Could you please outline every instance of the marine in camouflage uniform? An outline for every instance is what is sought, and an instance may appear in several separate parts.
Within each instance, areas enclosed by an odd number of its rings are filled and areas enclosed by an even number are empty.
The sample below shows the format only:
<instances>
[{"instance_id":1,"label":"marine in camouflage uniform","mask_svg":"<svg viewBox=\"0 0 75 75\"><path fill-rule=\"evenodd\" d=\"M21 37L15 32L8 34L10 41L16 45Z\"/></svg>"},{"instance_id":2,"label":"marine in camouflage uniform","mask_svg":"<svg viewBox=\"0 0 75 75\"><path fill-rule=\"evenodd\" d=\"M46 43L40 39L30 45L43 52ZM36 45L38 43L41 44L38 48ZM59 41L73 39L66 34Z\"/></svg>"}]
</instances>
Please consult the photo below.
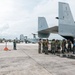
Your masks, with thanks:
<instances>
[{"instance_id":1,"label":"marine in camouflage uniform","mask_svg":"<svg viewBox=\"0 0 75 75\"><path fill-rule=\"evenodd\" d=\"M58 39L56 44L57 46L57 52L60 52L61 47L60 46L60 41Z\"/></svg>"},{"instance_id":2,"label":"marine in camouflage uniform","mask_svg":"<svg viewBox=\"0 0 75 75\"><path fill-rule=\"evenodd\" d=\"M41 39L39 39L38 46L38 53L41 53Z\"/></svg>"},{"instance_id":3,"label":"marine in camouflage uniform","mask_svg":"<svg viewBox=\"0 0 75 75\"><path fill-rule=\"evenodd\" d=\"M45 54L48 54L48 45L49 43L47 38L45 41Z\"/></svg>"},{"instance_id":4,"label":"marine in camouflage uniform","mask_svg":"<svg viewBox=\"0 0 75 75\"><path fill-rule=\"evenodd\" d=\"M54 38L51 43L51 48L52 54L55 54L56 48L56 43Z\"/></svg>"},{"instance_id":5,"label":"marine in camouflage uniform","mask_svg":"<svg viewBox=\"0 0 75 75\"><path fill-rule=\"evenodd\" d=\"M66 42L68 43L68 47L67 51L70 52L71 50L71 41L69 40Z\"/></svg>"},{"instance_id":6,"label":"marine in camouflage uniform","mask_svg":"<svg viewBox=\"0 0 75 75\"><path fill-rule=\"evenodd\" d=\"M44 54L45 50L45 39L43 39L42 46L42 51Z\"/></svg>"},{"instance_id":7,"label":"marine in camouflage uniform","mask_svg":"<svg viewBox=\"0 0 75 75\"><path fill-rule=\"evenodd\" d=\"M66 49L66 41L67 40L63 39L62 44L62 51L63 55Z\"/></svg>"}]
</instances>

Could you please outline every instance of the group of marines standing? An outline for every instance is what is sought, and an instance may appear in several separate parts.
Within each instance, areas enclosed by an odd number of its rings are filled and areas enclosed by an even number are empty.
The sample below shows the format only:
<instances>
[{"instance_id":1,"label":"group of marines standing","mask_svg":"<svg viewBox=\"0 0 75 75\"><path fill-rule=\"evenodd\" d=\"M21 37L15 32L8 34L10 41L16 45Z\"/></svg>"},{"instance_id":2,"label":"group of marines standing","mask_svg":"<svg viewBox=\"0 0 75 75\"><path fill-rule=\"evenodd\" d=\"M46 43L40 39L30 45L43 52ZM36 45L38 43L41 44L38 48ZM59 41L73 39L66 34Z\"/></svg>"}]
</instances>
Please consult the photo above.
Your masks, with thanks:
<instances>
[{"instance_id":1,"label":"group of marines standing","mask_svg":"<svg viewBox=\"0 0 75 75\"><path fill-rule=\"evenodd\" d=\"M48 39L43 39L42 42L40 38L38 43L39 45L39 47L38 52L41 53L49 54L48 53L48 43L49 45ZM41 49L42 49L42 50L41 51Z\"/></svg>"},{"instance_id":2,"label":"group of marines standing","mask_svg":"<svg viewBox=\"0 0 75 75\"><path fill-rule=\"evenodd\" d=\"M50 52L53 54L57 53L55 52L62 53L64 54L65 52L70 53L68 52L73 52L74 55L75 53L75 40L73 44L70 40L66 40L64 39L61 41L53 39L50 44L48 40L49 39L43 39L42 41L40 38L38 43L39 45L38 53L43 53L48 54L49 52L49 47L50 47ZM49 45L50 45L50 46L49 46Z\"/></svg>"}]
</instances>

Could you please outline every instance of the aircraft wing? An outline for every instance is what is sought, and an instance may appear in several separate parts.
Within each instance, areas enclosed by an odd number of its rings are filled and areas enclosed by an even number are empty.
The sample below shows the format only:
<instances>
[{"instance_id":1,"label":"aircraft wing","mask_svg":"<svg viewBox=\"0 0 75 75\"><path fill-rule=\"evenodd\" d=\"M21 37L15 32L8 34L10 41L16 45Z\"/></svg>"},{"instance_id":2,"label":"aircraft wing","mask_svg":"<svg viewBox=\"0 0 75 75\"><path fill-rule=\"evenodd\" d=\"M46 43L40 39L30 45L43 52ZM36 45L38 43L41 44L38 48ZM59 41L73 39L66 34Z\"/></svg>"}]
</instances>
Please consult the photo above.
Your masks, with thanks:
<instances>
[{"instance_id":1,"label":"aircraft wing","mask_svg":"<svg viewBox=\"0 0 75 75\"><path fill-rule=\"evenodd\" d=\"M58 33L58 26L54 26L55 27L48 28L37 32L42 33Z\"/></svg>"},{"instance_id":2,"label":"aircraft wing","mask_svg":"<svg viewBox=\"0 0 75 75\"><path fill-rule=\"evenodd\" d=\"M41 38L48 38L51 32L52 33L58 33L58 26L54 26L54 27L49 28L39 31L38 32L38 36Z\"/></svg>"}]
</instances>

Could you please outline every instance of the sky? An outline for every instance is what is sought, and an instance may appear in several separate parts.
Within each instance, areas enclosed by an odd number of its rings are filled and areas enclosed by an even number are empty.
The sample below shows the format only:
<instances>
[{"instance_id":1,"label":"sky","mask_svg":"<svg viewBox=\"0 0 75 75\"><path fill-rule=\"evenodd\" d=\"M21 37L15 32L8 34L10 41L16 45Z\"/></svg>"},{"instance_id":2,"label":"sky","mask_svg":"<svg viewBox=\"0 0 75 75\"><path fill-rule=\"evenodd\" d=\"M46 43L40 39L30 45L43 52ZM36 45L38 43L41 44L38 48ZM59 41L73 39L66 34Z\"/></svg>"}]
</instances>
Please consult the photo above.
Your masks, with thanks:
<instances>
[{"instance_id":1,"label":"sky","mask_svg":"<svg viewBox=\"0 0 75 75\"><path fill-rule=\"evenodd\" d=\"M36 33L37 35L38 27L38 17L45 17L49 27L51 27L55 25L57 25L58 21L54 18L58 16L58 2L64 2L69 3L71 10L71 11L73 15L74 21L75 19L75 8L74 10L75 4L75 0L0 0L0 38L6 38L13 39L17 37L18 39L20 35L20 34L24 34L25 36L32 37L32 33ZM51 34L51 38L61 38L59 35L55 34Z\"/></svg>"}]
</instances>

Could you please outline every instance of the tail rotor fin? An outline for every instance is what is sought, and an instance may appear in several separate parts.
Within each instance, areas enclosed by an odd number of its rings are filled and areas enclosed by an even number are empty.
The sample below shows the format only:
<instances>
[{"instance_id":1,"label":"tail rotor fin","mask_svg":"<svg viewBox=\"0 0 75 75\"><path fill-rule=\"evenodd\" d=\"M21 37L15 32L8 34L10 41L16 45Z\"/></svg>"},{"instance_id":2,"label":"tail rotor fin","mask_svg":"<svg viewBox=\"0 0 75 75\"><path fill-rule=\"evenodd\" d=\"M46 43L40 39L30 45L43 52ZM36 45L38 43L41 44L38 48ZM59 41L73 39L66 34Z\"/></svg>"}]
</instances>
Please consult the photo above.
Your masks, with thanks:
<instances>
[{"instance_id":1,"label":"tail rotor fin","mask_svg":"<svg viewBox=\"0 0 75 75\"><path fill-rule=\"evenodd\" d=\"M68 3L60 2L59 3L59 34L67 39L72 37L75 36L74 33L75 35L75 25L73 17Z\"/></svg>"},{"instance_id":2,"label":"tail rotor fin","mask_svg":"<svg viewBox=\"0 0 75 75\"><path fill-rule=\"evenodd\" d=\"M40 31L48 28L48 25L45 18L43 17L38 17L38 31Z\"/></svg>"},{"instance_id":3,"label":"tail rotor fin","mask_svg":"<svg viewBox=\"0 0 75 75\"><path fill-rule=\"evenodd\" d=\"M61 24L66 24L71 25L69 24L74 24L74 20L72 14L68 3L59 2L59 16L60 24L63 23Z\"/></svg>"},{"instance_id":4,"label":"tail rotor fin","mask_svg":"<svg viewBox=\"0 0 75 75\"><path fill-rule=\"evenodd\" d=\"M48 29L48 25L45 18L43 17L38 17L38 37L41 38L48 38L50 34L50 33L45 30Z\"/></svg>"}]
</instances>

